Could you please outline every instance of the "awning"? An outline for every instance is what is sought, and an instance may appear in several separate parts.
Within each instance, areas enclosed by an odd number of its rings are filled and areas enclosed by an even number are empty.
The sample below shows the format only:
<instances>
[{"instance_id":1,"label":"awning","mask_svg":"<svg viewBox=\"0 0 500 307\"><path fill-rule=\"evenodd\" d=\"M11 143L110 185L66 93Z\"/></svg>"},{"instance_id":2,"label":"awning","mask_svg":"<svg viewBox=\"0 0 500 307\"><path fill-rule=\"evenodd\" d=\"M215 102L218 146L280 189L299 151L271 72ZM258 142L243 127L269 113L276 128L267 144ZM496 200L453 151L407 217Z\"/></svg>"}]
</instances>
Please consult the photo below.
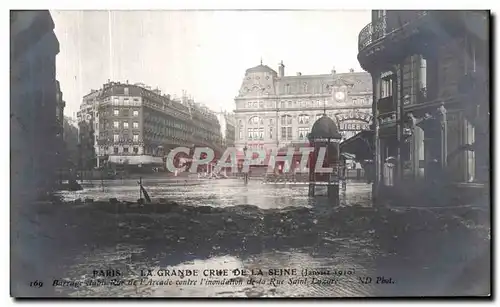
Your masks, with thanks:
<instances>
[{"instance_id":1,"label":"awning","mask_svg":"<svg viewBox=\"0 0 500 307\"><path fill-rule=\"evenodd\" d=\"M374 150L374 132L371 130L365 130L344 141L340 143L340 149L341 153L347 153L355 156L355 160L367 160L373 158Z\"/></svg>"},{"instance_id":2,"label":"awning","mask_svg":"<svg viewBox=\"0 0 500 307\"><path fill-rule=\"evenodd\" d=\"M163 160L162 157L155 157L147 155L138 155L134 156L130 155L132 156L109 156L108 161L111 163L120 164L137 165L144 164L142 165L153 164L163 164Z\"/></svg>"}]
</instances>

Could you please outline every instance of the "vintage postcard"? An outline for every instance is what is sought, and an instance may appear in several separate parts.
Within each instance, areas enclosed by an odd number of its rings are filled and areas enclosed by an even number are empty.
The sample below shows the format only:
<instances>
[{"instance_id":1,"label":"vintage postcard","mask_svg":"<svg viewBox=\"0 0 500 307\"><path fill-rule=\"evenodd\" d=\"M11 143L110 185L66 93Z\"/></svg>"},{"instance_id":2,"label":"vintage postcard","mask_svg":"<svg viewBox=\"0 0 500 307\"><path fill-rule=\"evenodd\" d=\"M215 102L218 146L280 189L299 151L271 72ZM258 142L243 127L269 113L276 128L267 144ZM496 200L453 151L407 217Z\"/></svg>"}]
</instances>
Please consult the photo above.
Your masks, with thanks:
<instances>
[{"instance_id":1,"label":"vintage postcard","mask_svg":"<svg viewBox=\"0 0 500 307\"><path fill-rule=\"evenodd\" d=\"M491 297L490 150L490 11L367 10L10 10L10 228L11 296L18 298L93 297L204 297L331 297Z\"/></svg>"}]
</instances>

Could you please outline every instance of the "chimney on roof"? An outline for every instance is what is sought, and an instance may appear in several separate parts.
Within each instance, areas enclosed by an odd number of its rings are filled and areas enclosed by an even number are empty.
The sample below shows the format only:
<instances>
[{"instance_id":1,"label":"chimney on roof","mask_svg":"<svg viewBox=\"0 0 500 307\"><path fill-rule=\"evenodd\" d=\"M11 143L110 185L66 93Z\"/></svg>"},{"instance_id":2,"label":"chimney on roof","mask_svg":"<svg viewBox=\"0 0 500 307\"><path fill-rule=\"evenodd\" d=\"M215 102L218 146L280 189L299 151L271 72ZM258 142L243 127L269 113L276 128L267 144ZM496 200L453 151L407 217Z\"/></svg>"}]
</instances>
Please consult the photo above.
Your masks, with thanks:
<instances>
[{"instance_id":1,"label":"chimney on roof","mask_svg":"<svg viewBox=\"0 0 500 307\"><path fill-rule=\"evenodd\" d=\"M126 80L126 84L129 84L129 80Z\"/></svg>"},{"instance_id":2,"label":"chimney on roof","mask_svg":"<svg viewBox=\"0 0 500 307\"><path fill-rule=\"evenodd\" d=\"M297 72L297 76L301 76L303 74L301 72Z\"/></svg>"},{"instance_id":3,"label":"chimney on roof","mask_svg":"<svg viewBox=\"0 0 500 307\"><path fill-rule=\"evenodd\" d=\"M281 61L281 63L279 65L279 77L281 78L285 76L285 67L283 63L283 61Z\"/></svg>"},{"instance_id":4,"label":"chimney on roof","mask_svg":"<svg viewBox=\"0 0 500 307\"><path fill-rule=\"evenodd\" d=\"M350 73L354 73L354 69L352 67L349 71Z\"/></svg>"},{"instance_id":5,"label":"chimney on roof","mask_svg":"<svg viewBox=\"0 0 500 307\"><path fill-rule=\"evenodd\" d=\"M335 67L334 67L331 72L333 76L334 75L336 74L336 72Z\"/></svg>"}]
</instances>

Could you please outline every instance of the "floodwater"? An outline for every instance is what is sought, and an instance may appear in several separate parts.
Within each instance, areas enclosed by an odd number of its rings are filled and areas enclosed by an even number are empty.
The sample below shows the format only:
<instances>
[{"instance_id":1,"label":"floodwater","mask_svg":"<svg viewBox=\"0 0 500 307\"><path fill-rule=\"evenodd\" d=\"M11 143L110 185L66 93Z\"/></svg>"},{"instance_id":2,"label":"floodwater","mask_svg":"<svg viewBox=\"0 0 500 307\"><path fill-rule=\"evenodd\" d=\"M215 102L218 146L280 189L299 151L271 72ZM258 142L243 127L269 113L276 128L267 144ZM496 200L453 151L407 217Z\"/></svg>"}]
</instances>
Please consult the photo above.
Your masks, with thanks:
<instances>
[{"instance_id":1,"label":"floodwater","mask_svg":"<svg viewBox=\"0 0 500 307\"><path fill-rule=\"evenodd\" d=\"M219 207L226 207L242 205L256 206L263 209L277 209L292 206L312 206L318 204L329 203L325 197L309 198L307 185L281 184L264 184L262 179L253 178L244 186L242 179L225 179L215 180L190 178L186 179L176 179L172 178L164 179L153 178L155 179L143 179L143 185L152 199L159 198L164 198L188 205L199 205ZM140 196L137 180L109 180L105 181L92 181L83 183L84 190L75 192L64 191L59 193L64 199L69 201L77 199L93 198L95 200L107 200L113 197L123 201L136 201ZM366 206L371 206L371 186L362 182L349 181L345 191L340 192L340 206L355 204Z\"/></svg>"},{"instance_id":2,"label":"floodwater","mask_svg":"<svg viewBox=\"0 0 500 307\"><path fill-rule=\"evenodd\" d=\"M247 186L239 179L208 180L160 179L143 179L143 183L152 199L165 198L179 203L180 207L167 214L144 214L136 213L114 214L86 210L84 205L72 211L67 207L37 215L36 223L25 225L24 232L37 232L37 236L22 239L28 250L18 257L29 263L31 276L35 273L48 287L37 289L26 287L22 277L12 288L22 296L107 297L326 297L484 295L489 292L489 225L470 224L465 216L426 209L373 209L371 202L371 186L360 182L348 182L346 191L340 192L340 205L335 206L325 197L308 198L306 186L263 185L259 179L251 180ZM66 200L90 198L96 200L114 198L135 201L140 196L136 179L86 183L83 191L59 193ZM199 276L158 276L166 270L190 270L199 272ZM119 277L94 276L94 271L101 272L110 269L121 271ZM304 269L329 273L321 276L301 276ZM484 209L467 208L475 216L490 216ZM226 272L227 276L205 276L206 269ZM73 282L64 286L51 287L54 280ZM269 270L285 269L280 276L271 276ZM241 277L236 269L251 273ZM140 276L150 269L154 276ZM120 285L108 284L117 279ZM221 286L221 280L230 283Z\"/></svg>"}]
</instances>

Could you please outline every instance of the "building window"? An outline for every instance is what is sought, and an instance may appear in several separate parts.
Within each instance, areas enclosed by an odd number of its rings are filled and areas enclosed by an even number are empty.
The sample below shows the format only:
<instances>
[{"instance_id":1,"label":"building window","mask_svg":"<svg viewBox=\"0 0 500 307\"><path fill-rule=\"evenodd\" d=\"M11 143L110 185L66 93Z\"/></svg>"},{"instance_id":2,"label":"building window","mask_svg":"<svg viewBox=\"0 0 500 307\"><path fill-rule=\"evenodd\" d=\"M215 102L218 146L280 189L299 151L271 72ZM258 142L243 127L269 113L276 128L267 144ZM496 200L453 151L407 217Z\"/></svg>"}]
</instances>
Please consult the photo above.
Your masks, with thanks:
<instances>
[{"instance_id":1,"label":"building window","mask_svg":"<svg viewBox=\"0 0 500 307\"><path fill-rule=\"evenodd\" d=\"M129 89L130 88L126 87L124 89L124 95L127 95L128 97L129 93Z\"/></svg>"},{"instance_id":2,"label":"building window","mask_svg":"<svg viewBox=\"0 0 500 307\"><path fill-rule=\"evenodd\" d=\"M123 150L124 153L128 153L129 151L128 152L128 147L124 147Z\"/></svg>"},{"instance_id":3,"label":"building window","mask_svg":"<svg viewBox=\"0 0 500 307\"><path fill-rule=\"evenodd\" d=\"M139 128L139 123L137 122L133 122L133 128Z\"/></svg>"},{"instance_id":4,"label":"building window","mask_svg":"<svg viewBox=\"0 0 500 307\"><path fill-rule=\"evenodd\" d=\"M119 122L118 121L114 121L113 124L114 128L119 128Z\"/></svg>"},{"instance_id":5,"label":"building window","mask_svg":"<svg viewBox=\"0 0 500 307\"><path fill-rule=\"evenodd\" d=\"M420 55L419 79L418 81L420 94L423 99L427 99L427 63L426 59L421 56Z\"/></svg>"},{"instance_id":6,"label":"building window","mask_svg":"<svg viewBox=\"0 0 500 307\"><path fill-rule=\"evenodd\" d=\"M247 131L247 137L249 140L253 140L254 132L254 128L248 128Z\"/></svg>"},{"instance_id":7,"label":"building window","mask_svg":"<svg viewBox=\"0 0 500 307\"><path fill-rule=\"evenodd\" d=\"M253 108L257 108L258 107L257 102L253 102Z\"/></svg>"},{"instance_id":8,"label":"building window","mask_svg":"<svg viewBox=\"0 0 500 307\"><path fill-rule=\"evenodd\" d=\"M123 127L124 129L128 129L129 125L129 123L127 122L123 122Z\"/></svg>"},{"instance_id":9,"label":"building window","mask_svg":"<svg viewBox=\"0 0 500 307\"><path fill-rule=\"evenodd\" d=\"M308 89L308 85L307 82L304 82L303 85L303 92L306 93L307 93Z\"/></svg>"},{"instance_id":10,"label":"building window","mask_svg":"<svg viewBox=\"0 0 500 307\"><path fill-rule=\"evenodd\" d=\"M113 113L114 111L114 116L119 116L119 110L118 109L114 109Z\"/></svg>"},{"instance_id":11,"label":"building window","mask_svg":"<svg viewBox=\"0 0 500 307\"><path fill-rule=\"evenodd\" d=\"M274 124L274 120L272 118L269 120L269 123L272 127Z\"/></svg>"},{"instance_id":12,"label":"building window","mask_svg":"<svg viewBox=\"0 0 500 307\"><path fill-rule=\"evenodd\" d=\"M258 131L259 134L258 135L259 139L262 140L264 139L264 128L259 128Z\"/></svg>"},{"instance_id":13,"label":"building window","mask_svg":"<svg viewBox=\"0 0 500 307\"><path fill-rule=\"evenodd\" d=\"M113 100L114 104L119 104L119 98L114 98Z\"/></svg>"},{"instance_id":14,"label":"building window","mask_svg":"<svg viewBox=\"0 0 500 307\"><path fill-rule=\"evenodd\" d=\"M282 127L281 130L281 138L284 140L291 140L292 138L292 127Z\"/></svg>"},{"instance_id":15,"label":"building window","mask_svg":"<svg viewBox=\"0 0 500 307\"><path fill-rule=\"evenodd\" d=\"M138 147L133 147L133 150L134 154L138 154Z\"/></svg>"},{"instance_id":16,"label":"building window","mask_svg":"<svg viewBox=\"0 0 500 307\"><path fill-rule=\"evenodd\" d=\"M116 154L118 154L119 150L118 147L114 147L113 152Z\"/></svg>"},{"instance_id":17,"label":"building window","mask_svg":"<svg viewBox=\"0 0 500 307\"><path fill-rule=\"evenodd\" d=\"M248 102L247 105L248 103L248 108L252 108L252 102Z\"/></svg>"},{"instance_id":18,"label":"building window","mask_svg":"<svg viewBox=\"0 0 500 307\"><path fill-rule=\"evenodd\" d=\"M264 103L265 102L261 101L259 103L259 108L264 108Z\"/></svg>"},{"instance_id":19,"label":"building window","mask_svg":"<svg viewBox=\"0 0 500 307\"><path fill-rule=\"evenodd\" d=\"M381 98L385 98L393 96L392 95L393 82L392 78L384 78L383 80L382 78Z\"/></svg>"},{"instance_id":20,"label":"building window","mask_svg":"<svg viewBox=\"0 0 500 307\"><path fill-rule=\"evenodd\" d=\"M309 128L301 127L302 128L298 128L298 136L300 140L306 139L307 137L307 133L308 135Z\"/></svg>"},{"instance_id":21,"label":"building window","mask_svg":"<svg viewBox=\"0 0 500 307\"><path fill-rule=\"evenodd\" d=\"M288 107L291 108L293 107L292 101L288 101Z\"/></svg>"},{"instance_id":22,"label":"building window","mask_svg":"<svg viewBox=\"0 0 500 307\"><path fill-rule=\"evenodd\" d=\"M299 115L298 120L299 124L309 124L309 115L302 114L304 115Z\"/></svg>"},{"instance_id":23,"label":"building window","mask_svg":"<svg viewBox=\"0 0 500 307\"><path fill-rule=\"evenodd\" d=\"M352 100L352 104L355 105L356 105L358 101L356 100L358 99L354 98Z\"/></svg>"},{"instance_id":24,"label":"building window","mask_svg":"<svg viewBox=\"0 0 500 307\"><path fill-rule=\"evenodd\" d=\"M362 105L365 103L364 98L359 98L359 104Z\"/></svg>"},{"instance_id":25,"label":"building window","mask_svg":"<svg viewBox=\"0 0 500 307\"><path fill-rule=\"evenodd\" d=\"M270 127L269 130L269 138L272 139L273 139L273 127Z\"/></svg>"},{"instance_id":26,"label":"building window","mask_svg":"<svg viewBox=\"0 0 500 307\"><path fill-rule=\"evenodd\" d=\"M138 142L139 140L139 135L138 134L134 134L133 136L133 140L134 142Z\"/></svg>"},{"instance_id":27,"label":"building window","mask_svg":"<svg viewBox=\"0 0 500 307\"><path fill-rule=\"evenodd\" d=\"M135 110L133 112L133 116L136 117L139 115L139 111Z\"/></svg>"},{"instance_id":28,"label":"building window","mask_svg":"<svg viewBox=\"0 0 500 307\"><path fill-rule=\"evenodd\" d=\"M118 134L114 134L113 137L114 142L119 142L119 135Z\"/></svg>"},{"instance_id":29,"label":"building window","mask_svg":"<svg viewBox=\"0 0 500 307\"><path fill-rule=\"evenodd\" d=\"M291 125L292 123L292 116L288 115L283 115L281 118L281 125L284 126Z\"/></svg>"}]
</instances>

